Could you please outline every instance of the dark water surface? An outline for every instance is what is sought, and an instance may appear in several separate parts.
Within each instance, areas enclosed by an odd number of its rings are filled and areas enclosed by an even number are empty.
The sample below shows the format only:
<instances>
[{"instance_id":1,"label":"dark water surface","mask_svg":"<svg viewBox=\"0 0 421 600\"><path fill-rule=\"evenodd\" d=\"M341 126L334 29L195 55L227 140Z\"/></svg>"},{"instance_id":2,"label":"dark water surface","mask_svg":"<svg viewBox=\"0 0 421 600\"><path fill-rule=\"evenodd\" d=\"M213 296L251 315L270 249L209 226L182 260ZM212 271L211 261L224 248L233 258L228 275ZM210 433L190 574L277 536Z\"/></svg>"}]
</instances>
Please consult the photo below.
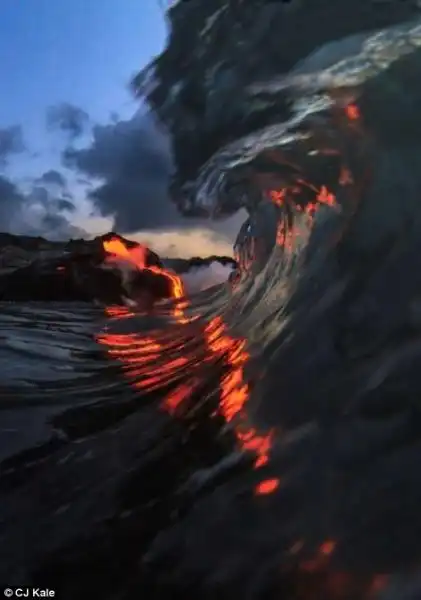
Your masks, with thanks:
<instances>
[{"instance_id":1,"label":"dark water surface","mask_svg":"<svg viewBox=\"0 0 421 600\"><path fill-rule=\"evenodd\" d=\"M279 102L290 107L290 120L268 126L219 150L203 169L188 200L211 216L231 213L244 204L251 215L238 236L236 251L241 270L234 281L204 292L184 304L164 306L147 315L125 307L94 308L88 305L2 304L0 314L1 477L0 482L0 582L9 585L45 585L57 589L62 598L172 598L181 593L187 598L228 598L307 600L421 599L419 568L421 556L421 269L421 147L421 24L413 22L377 34L361 35L323 47L280 81L257 82L250 89L250 106Z\"/></svg>"}]
</instances>

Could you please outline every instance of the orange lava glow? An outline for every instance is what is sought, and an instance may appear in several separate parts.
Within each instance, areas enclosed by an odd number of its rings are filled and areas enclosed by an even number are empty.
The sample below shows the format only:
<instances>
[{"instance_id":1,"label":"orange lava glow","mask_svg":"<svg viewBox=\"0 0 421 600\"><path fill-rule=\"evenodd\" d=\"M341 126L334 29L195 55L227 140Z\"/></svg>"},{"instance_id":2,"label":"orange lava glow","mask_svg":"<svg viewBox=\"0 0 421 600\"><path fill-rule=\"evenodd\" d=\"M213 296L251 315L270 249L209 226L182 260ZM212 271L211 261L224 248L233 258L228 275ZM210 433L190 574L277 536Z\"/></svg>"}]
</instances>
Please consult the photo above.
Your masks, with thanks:
<instances>
[{"instance_id":1,"label":"orange lava glow","mask_svg":"<svg viewBox=\"0 0 421 600\"><path fill-rule=\"evenodd\" d=\"M334 206L336 203L336 199L333 193L329 192L326 187L327 186L322 186L317 196L317 202L321 204L324 204L328 206Z\"/></svg>"},{"instance_id":2,"label":"orange lava glow","mask_svg":"<svg viewBox=\"0 0 421 600\"><path fill-rule=\"evenodd\" d=\"M107 254L106 261L109 264L118 259L122 259L133 265L134 268L140 271L145 270L158 275L162 275L169 279L171 286L171 295L174 300L179 300L185 296L184 286L179 276L169 270L155 266L147 265L147 248L140 244L133 248L126 247L120 238L113 238L103 242L103 247ZM174 310L174 316L179 320L184 318L183 311L180 302Z\"/></svg>"},{"instance_id":3,"label":"orange lava glow","mask_svg":"<svg viewBox=\"0 0 421 600\"><path fill-rule=\"evenodd\" d=\"M298 179L297 183L302 186L306 187L315 193L315 201L307 204L303 211L308 213L315 209L319 205L323 204L329 206L336 206L336 199L334 194L328 190L326 186L322 186L319 188L302 179ZM278 206L283 206L288 200L287 192L290 192L292 196L300 192L300 187L293 187L290 189L286 188L279 190L269 190L268 195L272 202ZM342 170L342 177L348 176L348 181L351 177L349 171ZM299 213L303 210L300 206L296 206L297 210Z\"/></svg>"},{"instance_id":4,"label":"orange lava glow","mask_svg":"<svg viewBox=\"0 0 421 600\"><path fill-rule=\"evenodd\" d=\"M258 434L256 430L248 425L243 414L243 409L249 397L249 386L245 381L244 368L250 357L245 348L245 340L235 339L227 333L227 329L221 317L214 317L203 327L193 322L199 317L185 317L184 312L188 302L179 302L174 314L178 324L186 325L185 334L199 341L199 346L192 355L182 341L172 342L145 337L139 334L112 334L106 331L97 337L97 341L108 347L108 354L121 362L133 386L144 391L162 388L182 378L184 382L175 386L173 390L166 394L161 406L168 413L173 414L189 401L195 391L200 388L202 381L199 371L208 363L224 365L224 372L220 380L218 414L228 423L232 423L235 436L240 447L254 456L254 465L256 469L267 463L273 432L263 435ZM133 249L126 248L122 241L116 238L104 243L104 248L108 254L107 261L112 261L119 257L129 261L138 269L147 269L156 273L163 274L171 279L174 299L184 298L184 290L179 277L163 269L146 265L146 248L138 246ZM127 307L114 306L107 308L107 314L111 317L122 319L133 314Z\"/></svg>"},{"instance_id":5,"label":"orange lava glow","mask_svg":"<svg viewBox=\"0 0 421 600\"><path fill-rule=\"evenodd\" d=\"M358 120L360 117L360 112L358 106L355 104L350 104L345 107L346 116L351 120Z\"/></svg>"},{"instance_id":6,"label":"orange lava glow","mask_svg":"<svg viewBox=\"0 0 421 600\"><path fill-rule=\"evenodd\" d=\"M325 556L328 556L332 554L335 549L336 545L336 542L332 540L328 540L321 544L320 549L320 553Z\"/></svg>"},{"instance_id":7,"label":"orange lava glow","mask_svg":"<svg viewBox=\"0 0 421 600\"><path fill-rule=\"evenodd\" d=\"M189 404L195 392L201 391L205 373L213 373L212 366L223 367L219 382L218 406L215 415L220 417L231 426L239 448L253 457L253 468L257 469L268 463L274 431L262 435L249 425L245 410L250 394L250 385L247 381L245 370L250 358L244 339L237 339L228 332L227 326L219 315L203 325L196 317L185 317L182 310L188 306L185 298L177 323L182 325L176 333L159 331L157 335L132 333L113 334L106 331L96 339L106 347L110 356L119 360L130 384L136 389L145 391L164 390L165 386L171 385L171 390L159 394L162 409L171 415L181 415L178 411ZM339 542L333 539L326 539L317 546L307 545L306 538L294 540L288 552L289 557L300 573L300 582L303 591L296 598L324 598L332 600L349 600L353 598L375 600L388 583L388 576L379 574L361 580L350 573L332 571L332 559ZM280 488L282 480L277 477L267 477L255 485L252 491L256 497L269 496ZM110 317L118 319L126 318L134 314L129 308L122 306L109 306L106 311ZM334 197L324 188L317 192L322 200L329 204ZM120 245L108 246L113 255L121 256L123 252ZM149 268L139 254L129 252L130 260L137 256L143 268ZM183 297L181 282L180 287L174 286L174 297ZM321 584L326 594L321 597L313 587ZM195 342L193 349L187 344L192 338Z\"/></svg>"},{"instance_id":8,"label":"orange lava glow","mask_svg":"<svg viewBox=\"0 0 421 600\"><path fill-rule=\"evenodd\" d=\"M308 220L308 225L311 226L317 209L322 205L333 207L336 206L336 198L334 194L328 190L326 186L322 186L318 188L303 179L299 178L296 181L296 185L278 190L268 190L267 194L270 200L277 206L281 207L293 202L292 197L298 195L303 187L308 189L314 192L314 201L308 203L304 206L294 203L295 209L297 213L304 214ZM294 240L297 234L297 228L287 225L284 220L280 220L277 225L276 244L283 248L287 254L292 253L294 246ZM346 185L353 182L351 175L347 169L343 168L340 175L340 185Z\"/></svg>"},{"instance_id":9,"label":"orange lava glow","mask_svg":"<svg viewBox=\"0 0 421 600\"><path fill-rule=\"evenodd\" d=\"M277 478L273 478L271 479L267 479L259 483L255 488L255 495L267 495L272 493L278 489L281 481Z\"/></svg>"},{"instance_id":10,"label":"orange lava glow","mask_svg":"<svg viewBox=\"0 0 421 600\"><path fill-rule=\"evenodd\" d=\"M303 561L300 566L303 571L309 572L316 572L326 566L326 563L335 550L337 543L333 540L325 540L319 547L316 554L313 558Z\"/></svg>"},{"instance_id":11,"label":"orange lava glow","mask_svg":"<svg viewBox=\"0 0 421 600\"><path fill-rule=\"evenodd\" d=\"M242 411L249 397L249 385L245 383L244 368L250 357L245 348L245 340L237 340L228 335L225 325L220 317L215 317L207 325L204 332L208 348L214 357L221 357L228 368L228 373L222 377L220 384L220 413L224 419L228 423L237 418L234 429L237 440L241 448L245 451L250 452L256 456L254 463L255 469L267 464L273 432L263 435L258 434L256 430L247 424Z\"/></svg>"}]
</instances>

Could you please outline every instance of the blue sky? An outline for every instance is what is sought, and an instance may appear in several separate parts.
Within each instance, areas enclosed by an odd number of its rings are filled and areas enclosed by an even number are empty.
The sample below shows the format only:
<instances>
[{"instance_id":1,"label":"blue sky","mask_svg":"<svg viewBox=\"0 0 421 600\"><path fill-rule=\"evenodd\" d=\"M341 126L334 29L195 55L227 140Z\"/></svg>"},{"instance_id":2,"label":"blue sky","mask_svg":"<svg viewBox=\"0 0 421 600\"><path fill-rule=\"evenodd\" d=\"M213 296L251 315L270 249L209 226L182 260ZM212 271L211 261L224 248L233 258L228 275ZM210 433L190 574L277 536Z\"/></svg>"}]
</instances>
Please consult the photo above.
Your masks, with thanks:
<instances>
[{"instance_id":1,"label":"blue sky","mask_svg":"<svg viewBox=\"0 0 421 600\"><path fill-rule=\"evenodd\" d=\"M46 131L46 113L48 108L64 102L81 108L88 113L93 123L107 124L111 114L118 114L122 120L131 118L141 104L132 97L128 86L132 76L164 49L166 41L167 27L162 10L165 1L153 0L0 0L0 79L2 83L2 94L0 98L0 129L21 124L27 151L13 156L5 173L28 194L35 179L50 169L57 169L63 173L72 187L71 191L77 210L70 218L71 223L93 235L109 230L114 225L112 220L92 217L92 203L86 199L90 188L82 189L77 181L77 174L65 170L62 163L62 152L67 141L61 134ZM181 224L180 234L171 229L173 223L176 230L177 215L166 231L151 230L142 233L141 238L159 250L171 246L176 254L211 254L219 251L215 244L215 230L211 231L205 226L200 233L196 226L187 236L187 225ZM134 194L133 206L150 202L151 193L147 199ZM33 216L29 209L21 212L31 227ZM230 254L231 242L222 242L221 252ZM164 201L162 210L167 211L168 202Z\"/></svg>"},{"instance_id":2,"label":"blue sky","mask_svg":"<svg viewBox=\"0 0 421 600\"><path fill-rule=\"evenodd\" d=\"M0 75L3 91L0 102L0 126L16 123L22 124L29 144L34 151L44 144L45 138L44 122L46 107L64 101L83 107L95 120L104 121L112 110L124 115L134 105L126 86L132 75L162 49L166 38L165 22L157 0L0 0Z\"/></svg>"},{"instance_id":3,"label":"blue sky","mask_svg":"<svg viewBox=\"0 0 421 600\"><path fill-rule=\"evenodd\" d=\"M64 101L81 107L89 113L94 120L105 121L112 110L124 116L133 109L134 103L127 88L130 77L163 48L166 36L165 22L157 0L0 0L0 77L3 91L0 103L0 127L18 123L22 125L30 150L43 152L51 142L45 136L45 113L48 106Z\"/></svg>"}]
</instances>

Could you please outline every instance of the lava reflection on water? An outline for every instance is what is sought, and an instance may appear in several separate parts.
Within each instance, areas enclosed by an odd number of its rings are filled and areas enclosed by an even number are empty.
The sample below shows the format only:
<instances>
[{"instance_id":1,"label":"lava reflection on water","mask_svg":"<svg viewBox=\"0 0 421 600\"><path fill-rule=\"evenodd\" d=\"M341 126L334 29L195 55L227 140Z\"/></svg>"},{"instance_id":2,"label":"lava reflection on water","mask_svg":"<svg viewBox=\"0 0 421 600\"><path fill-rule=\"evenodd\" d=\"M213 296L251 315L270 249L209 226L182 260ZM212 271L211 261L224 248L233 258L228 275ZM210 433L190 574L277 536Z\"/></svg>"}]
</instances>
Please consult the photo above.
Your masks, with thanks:
<instances>
[{"instance_id":1,"label":"lava reflection on water","mask_svg":"<svg viewBox=\"0 0 421 600\"><path fill-rule=\"evenodd\" d=\"M221 416L225 422L231 424L237 441L242 450L252 453L255 457L254 464L256 468L267 464L273 432L266 434L258 434L256 430L248 425L244 409L249 397L249 387L245 380L244 367L250 357L245 348L245 340L238 340L227 334L225 325L220 317L213 317L203 328L196 319L190 320L183 316L182 331L174 329L174 337L169 337L166 332L157 332L156 336L128 333L111 333L105 330L97 337L97 341L107 347L108 354L122 364L124 373L135 388L145 393L162 388L163 394L161 408L172 415L190 401L193 394L203 386L205 378L220 372L222 366L223 374L219 376L219 405L215 415ZM136 315L125 307L109 307L107 314L117 320ZM194 347L189 346L188 339L195 339ZM169 391L163 389L172 383L174 388Z\"/></svg>"},{"instance_id":2,"label":"lava reflection on water","mask_svg":"<svg viewBox=\"0 0 421 600\"><path fill-rule=\"evenodd\" d=\"M220 316L214 317L203 325L197 316L186 317L185 311L188 307L181 279L175 274L159 267L146 266L146 249L141 246L132 249L126 248L119 238L104 243L104 249L111 255L106 259L111 261L116 257L127 259L137 269L147 269L170 278L172 283L172 299L175 303L174 314L176 322L171 330L159 331L146 335L130 333L111 333L107 328L97 337L97 341L106 347L109 356L119 361L123 367L123 372L132 386L144 393L162 389L161 408L170 414L179 413L181 408L189 404L194 393L202 388L207 378L217 376L219 380L219 403L214 415L221 417L226 423L231 425L238 444L242 450L254 455L254 465L256 469L267 464L273 433L260 434L248 424L244 409L249 397L249 385L246 381L244 369L250 358L244 339L237 339L228 334L227 327ZM106 309L106 314L114 320L135 317L135 311L122 306L112 306Z\"/></svg>"}]
</instances>

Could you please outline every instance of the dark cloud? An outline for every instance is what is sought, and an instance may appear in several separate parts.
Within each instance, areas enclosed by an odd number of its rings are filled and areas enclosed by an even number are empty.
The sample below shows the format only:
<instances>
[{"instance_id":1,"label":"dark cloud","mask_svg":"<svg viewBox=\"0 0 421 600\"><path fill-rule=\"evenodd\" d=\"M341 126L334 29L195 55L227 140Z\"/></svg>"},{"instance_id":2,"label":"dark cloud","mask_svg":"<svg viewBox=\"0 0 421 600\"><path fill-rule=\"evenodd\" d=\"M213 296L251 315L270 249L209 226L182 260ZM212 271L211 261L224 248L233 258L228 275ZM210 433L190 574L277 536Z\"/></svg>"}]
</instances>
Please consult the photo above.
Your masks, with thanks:
<instances>
[{"instance_id":1,"label":"dark cloud","mask_svg":"<svg viewBox=\"0 0 421 600\"><path fill-rule=\"evenodd\" d=\"M71 215L76 210L71 193L71 184L83 191L92 202L93 217L99 214L113 218L115 230L127 234L144 231L183 231L184 236L194 229L207 230L207 236L215 236L215 241L234 238L238 228L233 232L225 223L218 223L183 217L170 199L168 193L169 178L172 168L170 142L164 131L158 127L150 114L138 112L131 119L117 121L118 115L114 115L113 121L103 125L95 125L90 130L91 143L86 147L68 147L63 153L63 165L73 171L67 182L61 171L49 169L34 181L25 181L25 191L29 183L29 191L22 192L20 187L5 179L3 185L9 184L7 205L3 200L0 228L22 233L43 235L51 238L75 236L75 231L70 222ZM85 127L91 123L87 114L81 109L65 103L48 109L48 120L49 126L69 133L71 142L85 131ZM78 238L85 233L77 231ZM7 212L7 219L2 216Z\"/></svg>"},{"instance_id":2,"label":"dark cloud","mask_svg":"<svg viewBox=\"0 0 421 600\"><path fill-rule=\"evenodd\" d=\"M22 205L24 202L24 196L19 191L16 185L8 179L0 175L0 223L4 223L6 227L9 220L9 216L13 213L13 214L20 210Z\"/></svg>"},{"instance_id":3,"label":"dark cloud","mask_svg":"<svg viewBox=\"0 0 421 600\"><path fill-rule=\"evenodd\" d=\"M66 179L61 173L54 169L44 172L37 180L37 183L42 184L49 185L53 185L57 186L61 188L65 188L67 184Z\"/></svg>"},{"instance_id":4,"label":"dark cloud","mask_svg":"<svg viewBox=\"0 0 421 600\"><path fill-rule=\"evenodd\" d=\"M66 166L77 170L82 176L94 179L100 182L89 194L95 205L104 216L111 216L115 218L116 230L128 233L141 230L165 228L173 226L192 226L190 222L186 223L169 200L167 192L168 182L171 166L169 143L163 133L158 130L150 116L138 113L132 119L104 125L98 125L93 128L93 143L87 149L69 149L65 152L64 161Z\"/></svg>"},{"instance_id":5,"label":"dark cloud","mask_svg":"<svg viewBox=\"0 0 421 600\"><path fill-rule=\"evenodd\" d=\"M151 115L138 112L132 119L92 127L93 141L89 147L81 149L67 149L64 154L64 163L66 167L76 170L84 183L90 179L97 183L88 194L97 209L104 216L114 217L114 228L121 233L130 233L147 230L189 229L199 227L215 230L225 235L227 228L223 225L197 219L185 218L177 210L168 195L168 183L172 166L169 140L163 131L159 129Z\"/></svg>"},{"instance_id":6,"label":"dark cloud","mask_svg":"<svg viewBox=\"0 0 421 600\"><path fill-rule=\"evenodd\" d=\"M89 115L82 109L69 103L63 102L63 103L49 107L47 111L46 119L47 125L49 129L62 131L69 135L70 139L74 140L82 135L89 125Z\"/></svg>"},{"instance_id":7,"label":"dark cloud","mask_svg":"<svg viewBox=\"0 0 421 600\"><path fill-rule=\"evenodd\" d=\"M41 205L47 206L50 199L50 194L49 190L39 185L34 185L28 195L28 199L29 199L33 202L37 203Z\"/></svg>"},{"instance_id":8,"label":"dark cloud","mask_svg":"<svg viewBox=\"0 0 421 600\"><path fill-rule=\"evenodd\" d=\"M81 237L85 236L86 232L79 228L72 225L65 214L75 210L74 204L64 197L52 194L50 190L38 184L33 185L28 192L24 192L10 179L0 176L0 216L1 230L17 234L34 235L40 235L52 240L57 240Z\"/></svg>"},{"instance_id":9,"label":"dark cloud","mask_svg":"<svg viewBox=\"0 0 421 600\"><path fill-rule=\"evenodd\" d=\"M4 128L0 128L0 166L6 164L10 155L22 152L26 149L24 143L22 129L19 125L15 125Z\"/></svg>"},{"instance_id":10,"label":"dark cloud","mask_svg":"<svg viewBox=\"0 0 421 600\"><path fill-rule=\"evenodd\" d=\"M71 225L65 216L59 213L48 213L42 217L41 224L39 228L45 237L52 240L65 240L71 238L75 239L84 237L86 236L86 232L80 228Z\"/></svg>"},{"instance_id":11,"label":"dark cloud","mask_svg":"<svg viewBox=\"0 0 421 600\"><path fill-rule=\"evenodd\" d=\"M57 200L57 207L59 211L62 211L75 212L76 208L74 204L70 201L64 197Z\"/></svg>"}]
</instances>

